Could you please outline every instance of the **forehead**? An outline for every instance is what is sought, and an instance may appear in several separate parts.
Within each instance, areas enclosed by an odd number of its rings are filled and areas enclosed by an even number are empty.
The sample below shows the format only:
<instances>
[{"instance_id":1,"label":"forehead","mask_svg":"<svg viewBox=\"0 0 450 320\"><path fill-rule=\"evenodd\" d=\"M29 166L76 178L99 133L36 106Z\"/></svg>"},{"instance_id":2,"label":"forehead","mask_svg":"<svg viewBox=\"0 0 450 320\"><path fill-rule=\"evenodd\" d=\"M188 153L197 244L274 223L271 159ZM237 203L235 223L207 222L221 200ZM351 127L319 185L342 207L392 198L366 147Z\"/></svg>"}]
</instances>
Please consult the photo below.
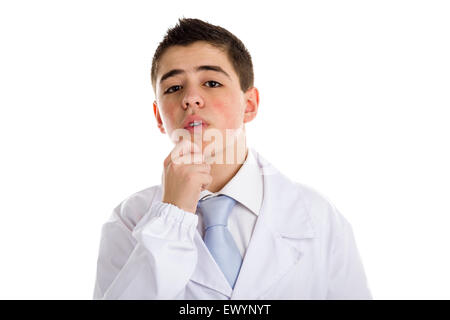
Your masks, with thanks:
<instances>
[{"instance_id":1,"label":"forehead","mask_svg":"<svg viewBox=\"0 0 450 320\"><path fill-rule=\"evenodd\" d=\"M185 46L176 45L168 48L161 57L158 68L158 72L156 77L158 82L163 74L174 69L181 69L187 72L194 72L195 68L201 65L212 65L219 66L223 69L235 80L237 77L225 51L222 50L206 42L200 41L195 42L195 43Z\"/></svg>"}]
</instances>

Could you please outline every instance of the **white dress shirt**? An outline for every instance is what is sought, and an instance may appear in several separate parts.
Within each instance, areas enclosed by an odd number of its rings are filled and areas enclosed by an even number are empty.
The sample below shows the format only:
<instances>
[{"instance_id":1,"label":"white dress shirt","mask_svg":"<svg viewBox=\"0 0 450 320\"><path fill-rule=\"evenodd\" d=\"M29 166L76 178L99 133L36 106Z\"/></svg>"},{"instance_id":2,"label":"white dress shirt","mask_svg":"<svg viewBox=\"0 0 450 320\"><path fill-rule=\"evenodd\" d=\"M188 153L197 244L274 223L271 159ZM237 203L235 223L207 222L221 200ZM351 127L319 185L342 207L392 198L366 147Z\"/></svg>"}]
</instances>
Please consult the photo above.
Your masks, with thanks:
<instances>
[{"instance_id":1,"label":"white dress shirt","mask_svg":"<svg viewBox=\"0 0 450 320\"><path fill-rule=\"evenodd\" d=\"M204 199L222 194L226 195L237 201L230 214L228 221L228 228L243 258L247 248L260 210L263 198L263 185L262 174L257 164L253 154L247 150L247 157L239 170L235 175L222 189L215 193L205 190L200 193L199 200ZM197 211L198 219L197 229L203 239L204 233L203 216Z\"/></svg>"}]
</instances>

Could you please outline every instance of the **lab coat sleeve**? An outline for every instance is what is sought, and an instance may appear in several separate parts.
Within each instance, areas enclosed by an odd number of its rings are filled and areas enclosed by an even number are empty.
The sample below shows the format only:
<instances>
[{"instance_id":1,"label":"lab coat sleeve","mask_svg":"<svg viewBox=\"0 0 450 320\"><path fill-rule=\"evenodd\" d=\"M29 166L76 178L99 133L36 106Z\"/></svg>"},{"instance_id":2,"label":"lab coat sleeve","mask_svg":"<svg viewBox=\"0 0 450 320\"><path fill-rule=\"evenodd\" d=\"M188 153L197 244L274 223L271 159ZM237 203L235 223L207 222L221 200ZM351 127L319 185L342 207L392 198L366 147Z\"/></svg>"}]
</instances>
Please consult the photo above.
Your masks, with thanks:
<instances>
[{"instance_id":1,"label":"lab coat sleeve","mask_svg":"<svg viewBox=\"0 0 450 320\"><path fill-rule=\"evenodd\" d=\"M103 225L97 267L97 275L94 292L94 299L174 299L183 291L195 269L197 261L197 252L194 243L194 237L198 220L197 215L182 210L176 206L156 200L147 212L132 230L123 221L120 214L120 209L115 209L112 219Z\"/></svg>"},{"instance_id":2,"label":"lab coat sleeve","mask_svg":"<svg viewBox=\"0 0 450 320\"><path fill-rule=\"evenodd\" d=\"M348 221L341 216L341 226L332 241L331 248L331 255L330 260L327 299L332 300L339 300L343 299L350 300L370 300L372 297L367 281L363 266L356 244L352 228Z\"/></svg>"}]
</instances>

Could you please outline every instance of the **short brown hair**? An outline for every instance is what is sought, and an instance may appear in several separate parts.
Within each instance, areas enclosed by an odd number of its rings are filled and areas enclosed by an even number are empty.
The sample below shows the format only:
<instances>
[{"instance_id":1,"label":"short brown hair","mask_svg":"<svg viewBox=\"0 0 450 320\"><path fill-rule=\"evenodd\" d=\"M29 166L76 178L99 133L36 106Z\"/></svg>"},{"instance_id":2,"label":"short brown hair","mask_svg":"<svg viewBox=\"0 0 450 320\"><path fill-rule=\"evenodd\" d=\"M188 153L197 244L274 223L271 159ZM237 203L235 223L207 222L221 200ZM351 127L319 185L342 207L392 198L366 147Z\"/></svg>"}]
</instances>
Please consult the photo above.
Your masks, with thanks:
<instances>
[{"instance_id":1,"label":"short brown hair","mask_svg":"<svg viewBox=\"0 0 450 320\"><path fill-rule=\"evenodd\" d=\"M198 19L182 18L175 27L168 29L166 34L158 46L153 57L151 72L151 79L153 88L156 89L156 77L161 57L168 48L176 45L187 46L197 41L205 41L214 46L225 51L239 78L241 90L245 93L249 88L253 87L254 77L252 60L250 54L242 42L237 37L227 30L223 28Z\"/></svg>"}]
</instances>

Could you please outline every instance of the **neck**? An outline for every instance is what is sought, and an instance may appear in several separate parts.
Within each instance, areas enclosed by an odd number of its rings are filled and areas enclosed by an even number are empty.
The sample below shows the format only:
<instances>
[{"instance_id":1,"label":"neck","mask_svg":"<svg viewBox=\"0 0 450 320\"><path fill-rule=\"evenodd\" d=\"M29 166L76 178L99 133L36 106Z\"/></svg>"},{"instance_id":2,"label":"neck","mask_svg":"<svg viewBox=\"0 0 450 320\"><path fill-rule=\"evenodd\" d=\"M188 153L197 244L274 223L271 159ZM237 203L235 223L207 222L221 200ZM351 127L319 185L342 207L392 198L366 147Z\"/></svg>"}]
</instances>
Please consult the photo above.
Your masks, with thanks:
<instances>
[{"instance_id":1,"label":"neck","mask_svg":"<svg viewBox=\"0 0 450 320\"><path fill-rule=\"evenodd\" d=\"M244 144L245 148L245 152L239 152L235 153L235 157L236 161L230 164L226 163L225 158L225 153L221 153L224 157L224 161L218 164L213 162L211 165L211 169L210 173L213 179L212 183L208 186L208 190L214 193L220 190L232 179L242 166L246 159L249 151L248 150L245 143Z\"/></svg>"}]
</instances>

